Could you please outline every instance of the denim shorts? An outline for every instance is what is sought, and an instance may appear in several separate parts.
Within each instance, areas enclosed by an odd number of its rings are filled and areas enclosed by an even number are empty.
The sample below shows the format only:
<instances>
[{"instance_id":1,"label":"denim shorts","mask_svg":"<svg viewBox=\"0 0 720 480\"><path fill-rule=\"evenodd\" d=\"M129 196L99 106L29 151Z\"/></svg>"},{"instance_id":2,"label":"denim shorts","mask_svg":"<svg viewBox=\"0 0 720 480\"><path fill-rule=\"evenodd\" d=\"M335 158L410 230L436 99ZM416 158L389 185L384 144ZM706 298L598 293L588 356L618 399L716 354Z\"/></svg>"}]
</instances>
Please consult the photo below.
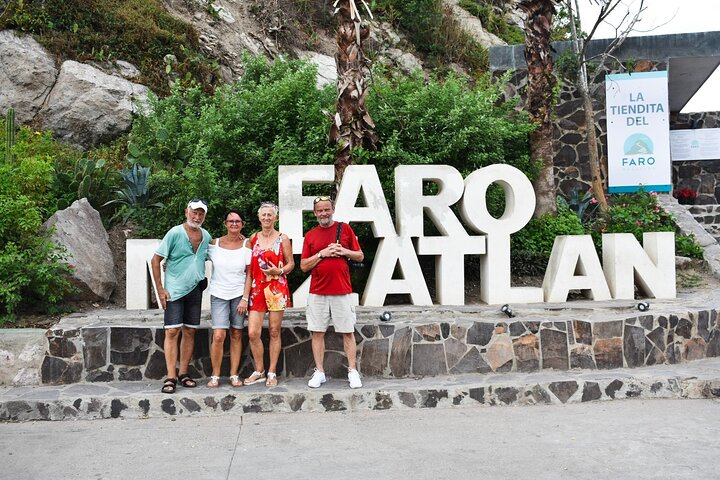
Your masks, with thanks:
<instances>
[{"instance_id":1,"label":"denim shorts","mask_svg":"<svg viewBox=\"0 0 720 480\"><path fill-rule=\"evenodd\" d=\"M202 302L202 291L197 285L193 290L184 296L177 300L171 301L167 301L166 308L164 312L164 329L185 327L197 329L200 325L200 321Z\"/></svg>"},{"instance_id":2,"label":"denim shorts","mask_svg":"<svg viewBox=\"0 0 720 480\"><path fill-rule=\"evenodd\" d=\"M229 300L225 300L211 295L211 307L212 329L227 329L231 326L236 329L242 329L245 325L246 315L242 315L238 313L237 308L243 295Z\"/></svg>"}]
</instances>

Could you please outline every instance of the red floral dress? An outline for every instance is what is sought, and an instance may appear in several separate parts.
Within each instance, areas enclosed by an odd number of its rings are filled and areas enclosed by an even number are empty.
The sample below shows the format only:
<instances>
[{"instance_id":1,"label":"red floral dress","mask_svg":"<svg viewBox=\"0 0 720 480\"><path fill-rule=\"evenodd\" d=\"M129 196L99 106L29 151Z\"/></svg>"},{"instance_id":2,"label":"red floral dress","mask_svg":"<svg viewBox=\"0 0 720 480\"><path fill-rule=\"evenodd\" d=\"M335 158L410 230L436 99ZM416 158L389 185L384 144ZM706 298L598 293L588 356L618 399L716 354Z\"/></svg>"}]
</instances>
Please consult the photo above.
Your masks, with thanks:
<instances>
[{"instance_id":1,"label":"red floral dress","mask_svg":"<svg viewBox=\"0 0 720 480\"><path fill-rule=\"evenodd\" d=\"M250 267L252 281L249 299L249 310L260 311L281 311L291 306L288 282L284 275L267 275L264 270L271 263L279 268L284 266L284 257L282 247L282 233L268 249L261 248L258 234L254 234L251 239L252 257Z\"/></svg>"}]
</instances>

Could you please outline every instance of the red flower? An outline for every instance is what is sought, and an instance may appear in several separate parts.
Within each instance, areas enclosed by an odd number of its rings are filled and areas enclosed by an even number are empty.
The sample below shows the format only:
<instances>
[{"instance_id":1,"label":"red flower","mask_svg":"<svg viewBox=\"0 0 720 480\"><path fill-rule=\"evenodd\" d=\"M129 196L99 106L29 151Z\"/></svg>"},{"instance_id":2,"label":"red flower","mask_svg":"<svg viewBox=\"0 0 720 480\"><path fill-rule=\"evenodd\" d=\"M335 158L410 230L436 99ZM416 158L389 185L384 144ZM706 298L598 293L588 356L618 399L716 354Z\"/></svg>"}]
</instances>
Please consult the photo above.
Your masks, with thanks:
<instances>
[{"instance_id":1,"label":"red flower","mask_svg":"<svg viewBox=\"0 0 720 480\"><path fill-rule=\"evenodd\" d=\"M675 192L675 197L679 199L695 199L697 196L697 192L689 188L685 188Z\"/></svg>"}]
</instances>

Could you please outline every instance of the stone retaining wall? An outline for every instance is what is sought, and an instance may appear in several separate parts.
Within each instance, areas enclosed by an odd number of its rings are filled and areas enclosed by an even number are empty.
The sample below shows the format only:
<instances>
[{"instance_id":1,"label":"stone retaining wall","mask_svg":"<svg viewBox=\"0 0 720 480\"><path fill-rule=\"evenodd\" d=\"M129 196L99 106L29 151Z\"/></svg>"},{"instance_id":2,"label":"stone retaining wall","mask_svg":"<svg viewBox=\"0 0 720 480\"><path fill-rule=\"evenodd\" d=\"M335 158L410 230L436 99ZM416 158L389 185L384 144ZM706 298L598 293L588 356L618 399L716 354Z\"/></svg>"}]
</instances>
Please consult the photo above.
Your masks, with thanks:
<instances>
[{"instance_id":1,"label":"stone retaining wall","mask_svg":"<svg viewBox=\"0 0 720 480\"><path fill-rule=\"evenodd\" d=\"M547 369L608 369L668 364L720 356L720 322L715 308L674 315L634 315L606 320L574 320L552 321L553 312L549 310L546 318L509 319L501 321L489 317L489 312L456 312L444 311L398 314L392 323L366 318L357 325L355 335L358 346L358 368L363 376L389 378L418 377L465 373L532 372ZM162 347L164 336L160 314L145 313L143 317L125 320L96 318L72 317L46 332L48 346L41 370L42 384L154 380L161 379L166 372ZM278 367L279 375L289 377L306 377L313 367L310 337L300 312L287 312L282 331L283 348ZM197 333L195 353L190 372L194 377L210 376L209 348L211 337L205 318L202 327ZM329 332L326 338L326 370L331 377L346 376L346 360L342 348L342 335ZM253 371L245 337L241 374L248 375ZM224 358L223 375L227 375L227 358ZM267 346L267 329L262 334ZM494 308L491 316L498 317Z\"/></svg>"},{"instance_id":2,"label":"stone retaining wall","mask_svg":"<svg viewBox=\"0 0 720 480\"><path fill-rule=\"evenodd\" d=\"M720 205L698 205L688 206L689 211L698 223L703 226L704 229L718 241L720 241Z\"/></svg>"}]
</instances>

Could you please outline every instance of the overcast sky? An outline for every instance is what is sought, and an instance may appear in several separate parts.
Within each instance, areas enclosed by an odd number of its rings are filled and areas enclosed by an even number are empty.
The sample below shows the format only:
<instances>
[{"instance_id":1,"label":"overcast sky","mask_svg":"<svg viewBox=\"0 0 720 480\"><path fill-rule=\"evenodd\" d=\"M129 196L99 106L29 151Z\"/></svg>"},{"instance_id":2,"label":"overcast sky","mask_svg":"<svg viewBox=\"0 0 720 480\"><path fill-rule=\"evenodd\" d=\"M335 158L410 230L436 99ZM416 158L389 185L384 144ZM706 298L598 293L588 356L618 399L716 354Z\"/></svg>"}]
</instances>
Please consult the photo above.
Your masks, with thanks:
<instances>
[{"instance_id":1,"label":"overcast sky","mask_svg":"<svg viewBox=\"0 0 720 480\"><path fill-rule=\"evenodd\" d=\"M658 35L678 33L684 33L714 31L720 31L720 16L716 13L720 0L645 0L644 4L646 8L630 36ZM682 112L720 111L720 68L706 82L684 108ZM611 38L615 36L615 27L625 13L629 11L636 13L641 0L621 0L626 7L618 6L614 11L617 15L609 19L609 24L602 25L596 32L594 38ZM588 32L598 17L599 8L593 4L597 0L578 0L580 17L584 30Z\"/></svg>"}]
</instances>

